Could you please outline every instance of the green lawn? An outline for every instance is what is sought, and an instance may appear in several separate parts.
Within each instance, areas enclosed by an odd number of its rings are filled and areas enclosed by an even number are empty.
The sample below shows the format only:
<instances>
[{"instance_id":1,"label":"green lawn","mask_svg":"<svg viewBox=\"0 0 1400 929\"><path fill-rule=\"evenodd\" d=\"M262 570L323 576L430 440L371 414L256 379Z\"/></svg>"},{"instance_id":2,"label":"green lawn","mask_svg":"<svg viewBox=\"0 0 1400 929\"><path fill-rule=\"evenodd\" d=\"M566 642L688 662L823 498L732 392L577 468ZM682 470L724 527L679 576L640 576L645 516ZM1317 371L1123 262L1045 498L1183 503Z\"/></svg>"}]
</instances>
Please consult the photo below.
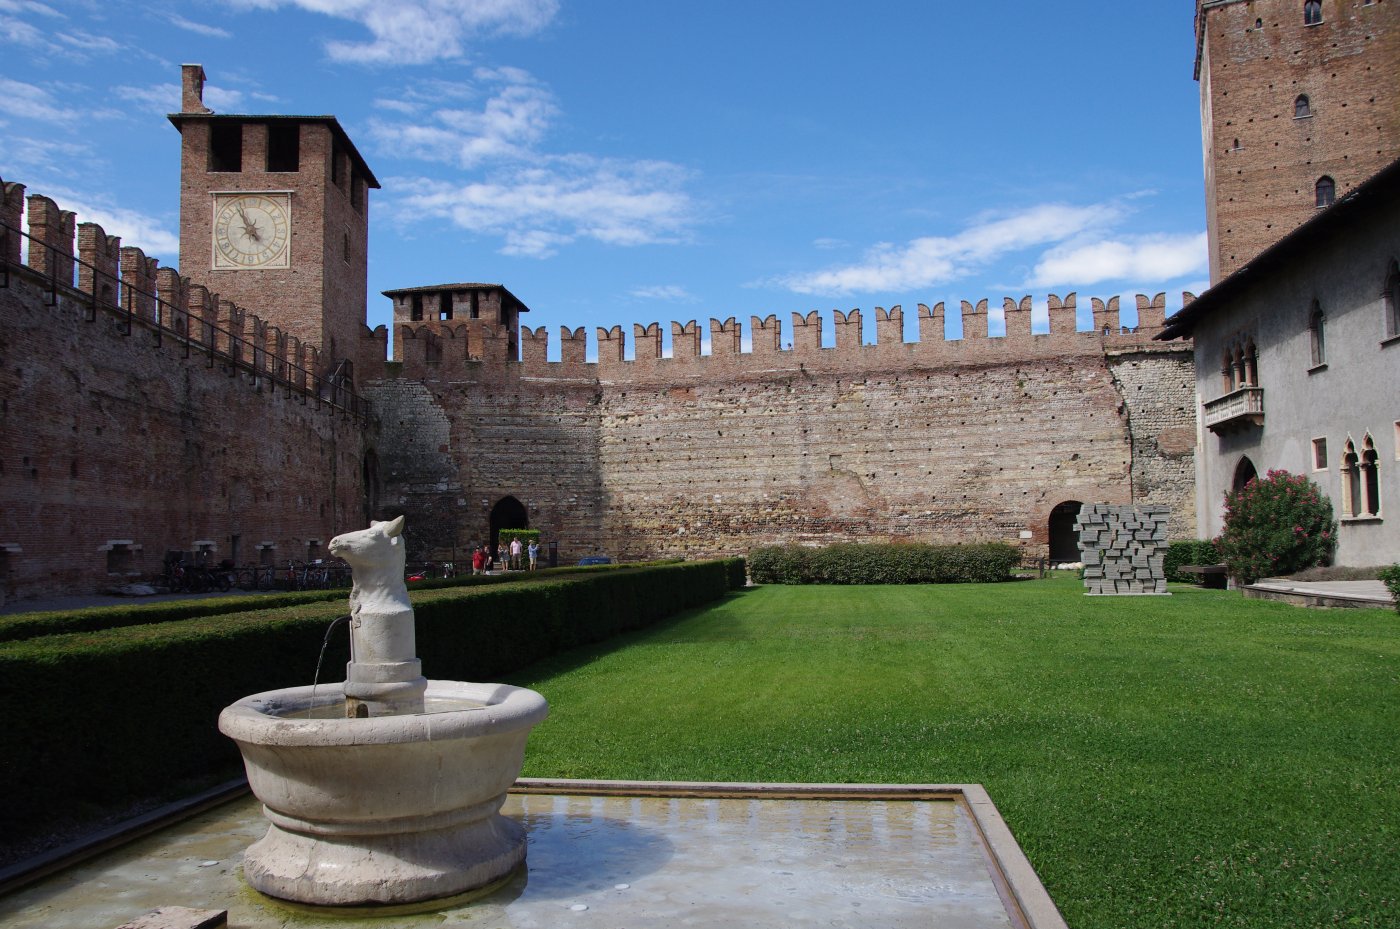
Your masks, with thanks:
<instances>
[{"instance_id":1,"label":"green lawn","mask_svg":"<svg viewBox=\"0 0 1400 929\"><path fill-rule=\"evenodd\" d=\"M514 678L549 698L552 717L532 734L525 773L530 776L706 780L984 784L1073 929L1197 926L1279 927L1400 926L1400 616L1383 610L1313 610L1241 599L1238 594L1181 588L1167 598L1086 598L1076 578L1011 584L890 587L761 587L603 647L573 652Z\"/></svg>"}]
</instances>

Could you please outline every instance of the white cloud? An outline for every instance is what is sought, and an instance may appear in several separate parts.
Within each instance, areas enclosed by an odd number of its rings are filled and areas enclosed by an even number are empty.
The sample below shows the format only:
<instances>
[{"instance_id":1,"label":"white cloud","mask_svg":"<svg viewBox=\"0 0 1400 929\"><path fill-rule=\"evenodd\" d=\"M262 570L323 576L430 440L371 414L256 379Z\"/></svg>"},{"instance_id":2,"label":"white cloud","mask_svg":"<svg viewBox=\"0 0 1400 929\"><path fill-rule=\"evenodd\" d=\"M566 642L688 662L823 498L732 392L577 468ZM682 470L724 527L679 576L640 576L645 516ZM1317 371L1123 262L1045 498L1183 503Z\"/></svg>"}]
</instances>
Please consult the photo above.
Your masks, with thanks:
<instances>
[{"instance_id":1,"label":"white cloud","mask_svg":"<svg viewBox=\"0 0 1400 929\"><path fill-rule=\"evenodd\" d=\"M149 257L158 256L174 267L180 245L178 235L159 219L137 211L109 205L103 197L88 198L84 193L61 188L43 191L64 209L76 213L78 223L93 222L101 226L106 234L120 236L123 245L140 247Z\"/></svg>"},{"instance_id":2,"label":"white cloud","mask_svg":"<svg viewBox=\"0 0 1400 929\"><path fill-rule=\"evenodd\" d=\"M122 51L123 47L120 43L109 37L94 35L80 30L68 33L59 33L56 37L62 42L78 50L114 54Z\"/></svg>"},{"instance_id":3,"label":"white cloud","mask_svg":"<svg viewBox=\"0 0 1400 929\"><path fill-rule=\"evenodd\" d=\"M668 285L657 285L639 286L629 291L629 295L639 299L672 302L691 303L698 302L698 298L688 292L683 286L672 284Z\"/></svg>"},{"instance_id":4,"label":"white cloud","mask_svg":"<svg viewBox=\"0 0 1400 929\"><path fill-rule=\"evenodd\" d=\"M141 87L125 85L113 87L114 93L120 98L131 102L150 113L166 114L180 111L182 90L176 83L163 83ZM203 98L205 103L216 112L237 111L243 107L245 96L241 91L225 89L206 83ZM266 95L254 95L267 99Z\"/></svg>"},{"instance_id":5,"label":"white cloud","mask_svg":"<svg viewBox=\"0 0 1400 929\"><path fill-rule=\"evenodd\" d=\"M14 168L33 172L37 175L60 176L65 177L79 175L90 171L96 159L95 153L90 145L6 134L0 138L0 175L6 175L10 181L29 182L24 178L6 173Z\"/></svg>"},{"instance_id":6,"label":"white cloud","mask_svg":"<svg viewBox=\"0 0 1400 929\"><path fill-rule=\"evenodd\" d=\"M369 132L380 148L399 157L442 162L474 173L469 181L414 177L394 181L391 209L401 222L440 217L475 233L502 237L504 254L545 258L581 238L619 246L679 241L694 218L695 207L683 188L689 174L677 165L664 162L602 158L580 153L553 154L542 150L557 108L551 93L524 71L509 69L477 70L474 81L445 84L435 91L437 108L425 107L421 88L381 101L381 109L410 113L411 119L393 120L386 116L372 120ZM441 106L442 100L476 101L476 105Z\"/></svg>"},{"instance_id":7,"label":"white cloud","mask_svg":"<svg viewBox=\"0 0 1400 929\"><path fill-rule=\"evenodd\" d=\"M174 13L169 13L166 18L171 24L183 30L208 37L225 39L232 38L232 34L228 31L219 27L193 21Z\"/></svg>"},{"instance_id":8,"label":"white cloud","mask_svg":"<svg viewBox=\"0 0 1400 929\"><path fill-rule=\"evenodd\" d=\"M1028 286L1082 286L1102 281L1143 280L1169 280L1198 274L1207 268L1207 242L1205 233L1133 236L1082 243L1075 243L1051 249L1043 255L1032 273Z\"/></svg>"},{"instance_id":9,"label":"white cloud","mask_svg":"<svg viewBox=\"0 0 1400 929\"><path fill-rule=\"evenodd\" d=\"M48 122L61 123L71 122L81 115L79 111L58 105L49 92L37 86L6 78L0 76L0 113L16 117Z\"/></svg>"},{"instance_id":10,"label":"white cloud","mask_svg":"<svg viewBox=\"0 0 1400 929\"><path fill-rule=\"evenodd\" d=\"M392 3L381 0L230 0L234 5L249 8L274 9L289 5L308 11L356 22L367 29L374 38L368 42L331 41L326 44L327 55L335 60L371 64L419 64L436 60L462 57L468 39L484 35L526 35L539 31L551 21L558 9L558 0L398 0Z\"/></svg>"},{"instance_id":11,"label":"white cloud","mask_svg":"<svg viewBox=\"0 0 1400 929\"><path fill-rule=\"evenodd\" d=\"M987 218L952 236L919 237L903 245L881 242L868 250L862 261L819 271L785 276L772 282L798 293L832 295L918 288L956 280L1009 253L1070 239L1096 227L1109 225L1122 216L1122 209L1111 202L1080 207L1061 204L1043 204L1000 218Z\"/></svg>"}]
</instances>

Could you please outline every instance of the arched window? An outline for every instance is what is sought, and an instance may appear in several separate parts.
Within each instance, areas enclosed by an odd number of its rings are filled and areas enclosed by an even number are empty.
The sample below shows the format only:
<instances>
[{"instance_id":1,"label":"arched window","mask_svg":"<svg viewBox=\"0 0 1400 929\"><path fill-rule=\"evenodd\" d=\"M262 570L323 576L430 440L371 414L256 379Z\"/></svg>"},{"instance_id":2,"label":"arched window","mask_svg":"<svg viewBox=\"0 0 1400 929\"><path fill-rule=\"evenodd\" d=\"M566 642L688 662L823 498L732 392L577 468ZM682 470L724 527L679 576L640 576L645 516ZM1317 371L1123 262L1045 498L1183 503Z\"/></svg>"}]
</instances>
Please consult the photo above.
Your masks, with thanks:
<instances>
[{"instance_id":1,"label":"arched window","mask_svg":"<svg viewBox=\"0 0 1400 929\"><path fill-rule=\"evenodd\" d=\"M1311 363L1314 367L1326 364L1325 328L1325 317L1318 303L1314 301L1309 320L1309 332L1311 351Z\"/></svg>"},{"instance_id":2,"label":"arched window","mask_svg":"<svg viewBox=\"0 0 1400 929\"><path fill-rule=\"evenodd\" d=\"M1383 293L1384 325L1385 338L1400 336L1400 262L1392 261L1387 276Z\"/></svg>"},{"instance_id":3,"label":"arched window","mask_svg":"<svg viewBox=\"0 0 1400 929\"><path fill-rule=\"evenodd\" d=\"M1380 505L1379 458L1371 435L1367 434L1364 439L1360 459L1362 502L1362 514L1369 516L1380 516Z\"/></svg>"},{"instance_id":4,"label":"arched window","mask_svg":"<svg viewBox=\"0 0 1400 929\"><path fill-rule=\"evenodd\" d=\"M1221 374L1222 374L1222 387L1224 393L1231 393L1236 389L1235 372L1232 355L1227 348L1223 358Z\"/></svg>"},{"instance_id":5,"label":"arched window","mask_svg":"<svg viewBox=\"0 0 1400 929\"><path fill-rule=\"evenodd\" d=\"M1251 340L1246 346L1243 357L1243 384L1250 386L1258 386L1257 359L1257 350L1255 345Z\"/></svg>"},{"instance_id":6,"label":"arched window","mask_svg":"<svg viewBox=\"0 0 1400 929\"><path fill-rule=\"evenodd\" d=\"M1241 458L1236 468L1232 482L1232 490L1239 491L1257 478L1257 470L1250 458L1246 456Z\"/></svg>"},{"instance_id":7,"label":"arched window","mask_svg":"<svg viewBox=\"0 0 1400 929\"><path fill-rule=\"evenodd\" d=\"M1342 480L1342 516L1352 518L1361 514L1362 486L1360 468L1360 459L1356 451L1354 441L1349 438L1345 445L1340 468Z\"/></svg>"},{"instance_id":8,"label":"arched window","mask_svg":"<svg viewBox=\"0 0 1400 929\"><path fill-rule=\"evenodd\" d=\"M1335 181L1329 176L1322 176L1315 184L1315 201L1318 208L1330 206L1335 201Z\"/></svg>"},{"instance_id":9,"label":"arched window","mask_svg":"<svg viewBox=\"0 0 1400 929\"><path fill-rule=\"evenodd\" d=\"M1304 21L1305 25L1314 25L1322 22L1322 5L1321 0L1307 0L1304 4Z\"/></svg>"},{"instance_id":10,"label":"arched window","mask_svg":"<svg viewBox=\"0 0 1400 929\"><path fill-rule=\"evenodd\" d=\"M1295 100L1295 104L1294 119L1305 118L1312 116L1309 97L1305 94L1301 94Z\"/></svg>"}]
</instances>

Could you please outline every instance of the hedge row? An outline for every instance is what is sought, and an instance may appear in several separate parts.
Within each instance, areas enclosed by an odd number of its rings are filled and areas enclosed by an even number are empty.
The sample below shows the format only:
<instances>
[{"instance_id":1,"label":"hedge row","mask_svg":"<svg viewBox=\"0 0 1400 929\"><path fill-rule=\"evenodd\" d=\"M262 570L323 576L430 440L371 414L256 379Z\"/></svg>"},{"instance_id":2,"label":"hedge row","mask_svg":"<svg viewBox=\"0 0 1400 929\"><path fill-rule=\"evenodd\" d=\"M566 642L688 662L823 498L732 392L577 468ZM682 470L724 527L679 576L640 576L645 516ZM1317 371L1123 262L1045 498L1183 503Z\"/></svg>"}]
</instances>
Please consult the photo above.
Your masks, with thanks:
<instances>
[{"instance_id":1,"label":"hedge row","mask_svg":"<svg viewBox=\"0 0 1400 929\"><path fill-rule=\"evenodd\" d=\"M1396 611L1400 613L1400 564L1395 564L1384 568L1379 572L1378 577L1385 585L1389 591L1393 599Z\"/></svg>"},{"instance_id":2,"label":"hedge row","mask_svg":"<svg viewBox=\"0 0 1400 929\"><path fill-rule=\"evenodd\" d=\"M1195 575L1181 572L1180 567L1187 565L1211 565L1220 563L1222 557L1214 541L1208 540L1178 540L1170 543L1163 560L1165 580L1184 583L1199 583L1201 578Z\"/></svg>"},{"instance_id":3,"label":"hedge row","mask_svg":"<svg viewBox=\"0 0 1400 929\"><path fill-rule=\"evenodd\" d=\"M1008 580L1020 561L1020 552L1013 546L1002 543L942 546L919 544L840 544L819 548L790 545L759 549L749 554L748 567L755 583L797 584L886 584L996 582Z\"/></svg>"},{"instance_id":4,"label":"hedge row","mask_svg":"<svg viewBox=\"0 0 1400 929\"><path fill-rule=\"evenodd\" d=\"M345 602L348 596L347 588L327 589L192 599L70 610L0 615L0 643L44 636L168 622L324 602ZM430 578L408 585L414 591L543 580L582 572L620 570L641 566L678 563L668 560L642 563L580 567L570 566L537 571L486 575L461 575L450 578Z\"/></svg>"},{"instance_id":5,"label":"hedge row","mask_svg":"<svg viewBox=\"0 0 1400 929\"><path fill-rule=\"evenodd\" d=\"M341 601L37 638L0 645L0 705L15 708L0 731L0 832L15 837L86 805L98 808L160 793L163 784L236 773L240 768L236 746L217 731L216 718L223 707L251 693L310 683L328 624L347 610ZM734 562L713 561L579 574L538 583L468 587L414 593L418 650L429 678L495 681L531 663L576 646L600 641L724 596L737 572ZM349 654L343 627L333 634L322 672L323 680L340 681Z\"/></svg>"}]
</instances>

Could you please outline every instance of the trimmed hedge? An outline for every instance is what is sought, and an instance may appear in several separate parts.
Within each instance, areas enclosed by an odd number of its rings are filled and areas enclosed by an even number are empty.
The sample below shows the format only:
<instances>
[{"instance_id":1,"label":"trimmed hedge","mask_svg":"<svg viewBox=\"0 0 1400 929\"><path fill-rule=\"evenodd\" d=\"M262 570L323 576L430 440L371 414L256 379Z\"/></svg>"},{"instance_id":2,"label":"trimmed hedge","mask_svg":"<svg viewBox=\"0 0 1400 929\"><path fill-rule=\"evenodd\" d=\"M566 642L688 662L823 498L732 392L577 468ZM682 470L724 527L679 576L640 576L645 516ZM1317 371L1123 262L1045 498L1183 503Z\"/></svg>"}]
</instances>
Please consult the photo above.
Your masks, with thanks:
<instances>
[{"instance_id":1,"label":"trimmed hedge","mask_svg":"<svg viewBox=\"0 0 1400 929\"><path fill-rule=\"evenodd\" d=\"M1197 583L1200 579L1195 575L1183 573L1178 569L1186 565L1211 565L1221 563L1221 555L1213 540L1178 540L1170 543L1163 560L1164 576L1167 581L1186 583Z\"/></svg>"},{"instance_id":2,"label":"trimmed hedge","mask_svg":"<svg viewBox=\"0 0 1400 929\"><path fill-rule=\"evenodd\" d=\"M8 801L0 807L0 834L16 836L86 806L98 808L156 794L172 781L233 774L241 768L236 746L216 730L221 708L248 694L310 683L328 624L346 612L344 600L38 638L0 645L0 704L14 709L0 733L0 789ZM575 646L597 642L725 596L744 563L739 559L585 573L532 583L413 592L418 649L428 676L438 679L495 681L533 662ZM348 654L348 638L342 628L333 635L321 672L324 681L340 681Z\"/></svg>"},{"instance_id":3,"label":"trimmed hedge","mask_svg":"<svg viewBox=\"0 0 1400 929\"><path fill-rule=\"evenodd\" d=\"M177 621L324 602L346 602L348 588L328 589L166 601L150 604L131 604L63 611L25 613L0 616L0 643L53 635ZM465 574L450 578L430 578L408 584L410 591L431 590L508 583L533 582L586 571L607 571L676 563L677 559L651 562L584 567L570 566L509 574L475 575Z\"/></svg>"},{"instance_id":4,"label":"trimmed hedge","mask_svg":"<svg viewBox=\"0 0 1400 929\"><path fill-rule=\"evenodd\" d=\"M996 582L1009 580L1021 557L1019 550L1009 544L997 543L939 546L923 544L866 544L845 543L818 548L791 545L762 548L751 553L747 561L754 583L801 584L898 584Z\"/></svg>"}]
</instances>

